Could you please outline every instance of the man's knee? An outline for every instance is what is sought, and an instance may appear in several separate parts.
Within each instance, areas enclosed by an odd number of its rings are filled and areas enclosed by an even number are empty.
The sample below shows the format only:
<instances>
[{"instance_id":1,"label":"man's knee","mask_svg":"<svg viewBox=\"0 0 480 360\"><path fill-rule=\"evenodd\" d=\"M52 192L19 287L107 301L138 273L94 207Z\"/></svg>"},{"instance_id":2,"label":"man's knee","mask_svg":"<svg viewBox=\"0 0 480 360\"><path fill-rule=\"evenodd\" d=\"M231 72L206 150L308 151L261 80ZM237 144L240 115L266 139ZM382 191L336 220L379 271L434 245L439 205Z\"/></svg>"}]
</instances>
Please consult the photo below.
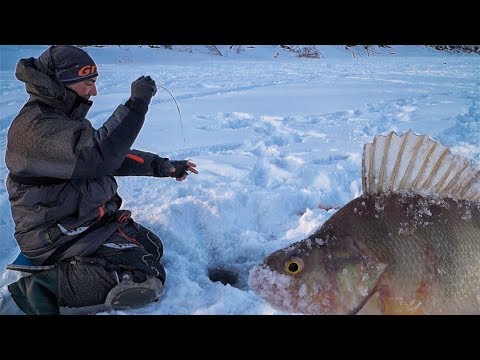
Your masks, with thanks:
<instances>
[{"instance_id":1,"label":"man's knee","mask_svg":"<svg viewBox=\"0 0 480 360\"><path fill-rule=\"evenodd\" d=\"M153 276L159 278L165 284L166 273L162 264L157 257L147 251L144 247L136 246L118 249L112 239L111 246L106 246L96 253L100 257L107 263L110 268L115 270L120 274L129 274L134 282L141 282L145 281L147 276Z\"/></svg>"},{"instance_id":2,"label":"man's knee","mask_svg":"<svg viewBox=\"0 0 480 360\"><path fill-rule=\"evenodd\" d=\"M132 220L131 223L134 229L132 229L132 237L140 243L146 250L148 252L154 256L156 260L160 260L163 255L163 243L161 239L152 231L148 229L142 225Z\"/></svg>"},{"instance_id":3,"label":"man's knee","mask_svg":"<svg viewBox=\"0 0 480 360\"><path fill-rule=\"evenodd\" d=\"M118 284L117 276L113 270L109 269L104 259L75 257L67 261L60 261L55 267L58 273L58 298L60 306L75 307L81 307L99 304L103 303L106 296L112 287Z\"/></svg>"},{"instance_id":4,"label":"man's knee","mask_svg":"<svg viewBox=\"0 0 480 360\"><path fill-rule=\"evenodd\" d=\"M137 268L134 264L137 257L132 255L138 251L122 251L123 256L128 254L132 257L123 258L127 262L123 263L113 255L107 258L85 258L77 257L61 265L58 277L59 281L58 286L62 306L77 307L88 306L103 303L114 308L139 307L156 300L161 296L166 277L164 267L157 261L149 262L150 268ZM148 254L142 257L150 257Z\"/></svg>"}]
</instances>

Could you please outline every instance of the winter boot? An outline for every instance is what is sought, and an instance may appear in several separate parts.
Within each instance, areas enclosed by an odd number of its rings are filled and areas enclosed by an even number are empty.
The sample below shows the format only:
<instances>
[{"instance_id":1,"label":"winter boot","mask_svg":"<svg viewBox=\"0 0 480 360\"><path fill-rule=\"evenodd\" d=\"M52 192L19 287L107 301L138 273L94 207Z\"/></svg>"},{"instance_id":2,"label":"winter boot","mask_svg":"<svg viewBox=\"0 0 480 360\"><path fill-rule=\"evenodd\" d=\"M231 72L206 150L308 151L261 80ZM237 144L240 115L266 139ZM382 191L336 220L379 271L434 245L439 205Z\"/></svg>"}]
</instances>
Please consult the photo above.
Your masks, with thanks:
<instances>
[{"instance_id":1,"label":"winter boot","mask_svg":"<svg viewBox=\"0 0 480 360\"><path fill-rule=\"evenodd\" d=\"M155 277L148 277L146 281L139 283L135 282L125 277L120 283L113 287L107 295L105 302L105 304L115 310L120 310L130 308L136 308L144 306L159 299L163 292L164 287L162 281Z\"/></svg>"}]
</instances>

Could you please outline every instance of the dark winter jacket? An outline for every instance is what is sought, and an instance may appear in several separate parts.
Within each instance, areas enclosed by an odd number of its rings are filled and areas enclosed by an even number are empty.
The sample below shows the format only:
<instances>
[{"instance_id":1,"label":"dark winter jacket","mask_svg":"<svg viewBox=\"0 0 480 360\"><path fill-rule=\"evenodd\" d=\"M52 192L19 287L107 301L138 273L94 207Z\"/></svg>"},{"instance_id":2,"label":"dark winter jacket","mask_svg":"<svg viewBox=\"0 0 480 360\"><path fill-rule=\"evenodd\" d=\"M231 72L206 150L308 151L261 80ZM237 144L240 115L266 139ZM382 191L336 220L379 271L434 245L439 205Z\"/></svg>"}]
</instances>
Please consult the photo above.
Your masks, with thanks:
<instances>
[{"instance_id":1,"label":"dark winter jacket","mask_svg":"<svg viewBox=\"0 0 480 360\"><path fill-rule=\"evenodd\" d=\"M117 193L117 184L113 175L142 175L153 176L152 166L166 159L151 153L130 149L144 122L148 104L130 98L125 105L119 105L101 128L96 131L85 117L92 104L63 86L52 72L49 51L36 58L23 59L18 62L15 76L25 84L30 97L9 128L6 152L6 164L10 172L7 185L15 227L15 237L23 253L36 264L50 264L58 260L75 256L90 256L116 229L116 224L113 220L122 202Z\"/></svg>"}]
</instances>

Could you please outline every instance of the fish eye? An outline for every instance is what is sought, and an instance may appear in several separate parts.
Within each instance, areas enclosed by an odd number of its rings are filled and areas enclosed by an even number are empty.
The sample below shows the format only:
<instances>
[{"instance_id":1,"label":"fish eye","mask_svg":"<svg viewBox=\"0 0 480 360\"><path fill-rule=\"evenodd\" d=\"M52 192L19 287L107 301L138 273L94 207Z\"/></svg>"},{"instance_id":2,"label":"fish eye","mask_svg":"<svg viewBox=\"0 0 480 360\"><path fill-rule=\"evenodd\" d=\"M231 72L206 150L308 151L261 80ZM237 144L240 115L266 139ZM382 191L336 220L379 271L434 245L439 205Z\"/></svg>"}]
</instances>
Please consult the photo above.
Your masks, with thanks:
<instances>
[{"instance_id":1,"label":"fish eye","mask_svg":"<svg viewBox=\"0 0 480 360\"><path fill-rule=\"evenodd\" d=\"M299 273L303 270L304 266L303 260L297 257L288 260L285 264L285 272L290 275L295 275Z\"/></svg>"}]
</instances>

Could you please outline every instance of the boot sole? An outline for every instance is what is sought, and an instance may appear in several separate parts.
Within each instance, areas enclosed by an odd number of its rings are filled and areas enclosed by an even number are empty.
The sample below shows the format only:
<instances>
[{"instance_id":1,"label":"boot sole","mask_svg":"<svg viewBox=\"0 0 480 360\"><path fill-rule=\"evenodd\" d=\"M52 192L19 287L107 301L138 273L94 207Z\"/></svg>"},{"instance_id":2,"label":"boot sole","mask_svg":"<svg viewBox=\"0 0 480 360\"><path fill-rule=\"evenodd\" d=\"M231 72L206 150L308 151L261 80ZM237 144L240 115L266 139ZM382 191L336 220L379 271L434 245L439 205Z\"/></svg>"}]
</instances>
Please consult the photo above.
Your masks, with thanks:
<instances>
[{"instance_id":1,"label":"boot sole","mask_svg":"<svg viewBox=\"0 0 480 360\"><path fill-rule=\"evenodd\" d=\"M111 289L106 298L105 305L110 306L112 309L117 310L142 307L158 299L163 294L163 283L157 278L152 277L141 283L136 283L130 280L123 281Z\"/></svg>"}]
</instances>

